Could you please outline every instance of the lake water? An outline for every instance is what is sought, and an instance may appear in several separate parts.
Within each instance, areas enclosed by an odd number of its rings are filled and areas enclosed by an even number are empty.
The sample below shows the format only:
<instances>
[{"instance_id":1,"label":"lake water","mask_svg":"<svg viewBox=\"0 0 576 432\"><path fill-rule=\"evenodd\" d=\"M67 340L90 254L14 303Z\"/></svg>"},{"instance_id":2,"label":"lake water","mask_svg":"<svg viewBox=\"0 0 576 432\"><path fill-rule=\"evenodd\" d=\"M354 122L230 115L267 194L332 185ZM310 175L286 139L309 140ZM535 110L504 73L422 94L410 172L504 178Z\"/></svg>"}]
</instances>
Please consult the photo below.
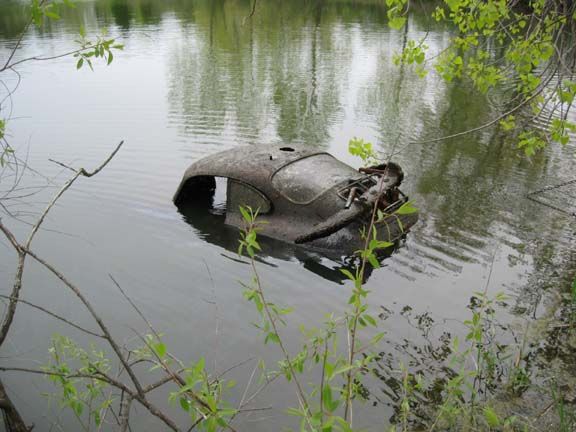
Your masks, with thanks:
<instances>
[{"instance_id":1,"label":"lake water","mask_svg":"<svg viewBox=\"0 0 576 432\"><path fill-rule=\"evenodd\" d=\"M473 291L505 292L512 297L501 313L501 321L523 326L525 321L555 316L562 307L561 297L575 268L575 219L526 199L526 193L574 178L575 139L564 147L553 145L532 159L526 159L502 133L494 128L442 142L424 142L475 127L495 118L507 101L505 92L482 96L464 82L445 83L433 71L421 80L411 68L394 66L393 55L410 39L426 37L431 56L448 46L451 31L428 18L432 5L417 6L404 29L395 32L386 26L386 8L378 1L260 0L253 19L249 0L100 0L78 2L75 9L63 10L61 20L27 32L16 57L53 56L74 48L74 39L82 24L90 37L103 30L126 46L109 67L96 62L94 72L85 67L77 72L73 58L25 63L17 68L22 80L15 94L3 103L0 117L9 117L9 141L37 174L28 171L19 187L39 187L39 193L7 202L19 221L2 214L2 219L23 239L35 216L70 173L48 158L91 169L101 163L121 139L126 144L106 169L92 179L80 179L52 210L33 248L78 283L123 343L138 344L133 329L147 330L108 278L111 273L164 336L171 350L184 360L205 356L212 369L223 370L250 358L280 359L276 346L266 346L252 323L257 319L255 309L243 299L239 281L250 281L250 268L234 254L237 232L210 233L210 224L189 225L170 200L187 165L204 156L241 145L298 144L324 150L358 168L360 161L347 153L348 140L356 136L371 141L384 156L394 152L406 175L403 188L421 211L420 219L403 244L367 282L374 310L386 311L380 328L388 332L382 353L425 369L425 362L397 348L418 340L418 332L406 315L427 313L435 322L435 330L459 334ZM344 311L352 286L335 278L334 263L322 258L299 258L275 243L260 256L259 271L268 294L278 304L296 308L284 333L294 349L298 338L297 324L316 325L326 313ZM46 362L51 334L64 333L87 345L86 338L40 313L21 305L7 343L2 348L2 364L36 367ZM73 420L39 394L52 389L44 379L4 373L2 379L23 414L43 432L56 422L73 431ZM50 275L29 261L21 296L90 327L92 323L77 301ZM295 423L282 410L296 401L290 383L270 386L254 404L274 408L238 419L239 431L275 431ZM382 430L393 414L394 396L385 381L370 388L378 402L357 407L357 425ZM0 6L0 60L4 60L26 22L20 2L3 0ZM4 295L10 291L15 265L15 256L3 238L0 244L0 287ZM251 361L230 373L239 382L231 400L239 400L255 364ZM574 209L576 188L550 194L549 198ZM136 430L162 430L154 420L135 418ZM10 89L16 84L16 76L7 71L0 77ZM0 189L8 189L11 178L2 177Z\"/></svg>"}]
</instances>

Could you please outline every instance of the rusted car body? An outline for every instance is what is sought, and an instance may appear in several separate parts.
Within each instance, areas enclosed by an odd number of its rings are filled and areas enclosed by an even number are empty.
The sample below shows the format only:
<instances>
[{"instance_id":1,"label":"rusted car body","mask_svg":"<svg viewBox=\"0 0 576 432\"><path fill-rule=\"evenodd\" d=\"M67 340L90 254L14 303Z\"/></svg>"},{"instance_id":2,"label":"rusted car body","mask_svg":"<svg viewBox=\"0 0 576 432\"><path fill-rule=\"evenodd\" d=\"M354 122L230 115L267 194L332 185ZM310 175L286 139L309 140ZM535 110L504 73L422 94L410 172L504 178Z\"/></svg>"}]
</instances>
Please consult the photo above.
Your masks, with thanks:
<instances>
[{"instance_id":1,"label":"rusted car body","mask_svg":"<svg viewBox=\"0 0 576 432\"><path fill-rule=\"evenodd\" d=\"M240 228L244 226L239 206L248 206L259 210L261 225L260 234L292 244L301 244L314 249L336 252L343 255L349 254L363 247L361 231L369 222L373 205L378 205L385 217L377 224L378 239L393 242L402 236L417 221L417 214L394 214L408 199L397 187L400 179L386 175L385 170L369 170L365 173L358 171L327 153L305 148L274 146L244 146L218 153L204 158L192 164L186 171L173 199L178 207L184 206L188 208L209 205L216 189L216 178L227 178L227 189L224 224Z\"/></svg>"}]
</instances>

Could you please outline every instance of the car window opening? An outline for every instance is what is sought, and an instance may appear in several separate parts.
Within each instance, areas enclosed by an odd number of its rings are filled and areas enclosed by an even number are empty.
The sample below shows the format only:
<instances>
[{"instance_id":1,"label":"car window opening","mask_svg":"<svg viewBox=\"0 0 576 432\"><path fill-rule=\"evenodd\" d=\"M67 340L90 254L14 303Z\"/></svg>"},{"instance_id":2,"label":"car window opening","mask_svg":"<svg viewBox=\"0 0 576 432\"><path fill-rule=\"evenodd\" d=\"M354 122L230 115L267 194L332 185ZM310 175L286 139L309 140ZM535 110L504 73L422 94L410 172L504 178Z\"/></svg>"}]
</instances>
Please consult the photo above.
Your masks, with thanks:
<instances>
[{"instance_id":1,"label":"car window opening","mask_svg":"<svg viewBox=\"0 0 576 432\"><path fill-rule=\"evenodd\" d=\"M209 210L211 214L218 215L225 215L227 210L228 181L228 179L223 177L216 177L215 182L216 186L214 191L212 203L211 207Z\"/></svg>"},{"instance_id":2,"label":"car window opening","mask_svg":"<svg viewBox=\"0 0 576 432\"><path fill-rule=\"evenodd\" d=\"M224 215L226 211L227 183L227 178L211 176L198 176L189 178L181 188L176 205L208 210L211 214L220 215Z\"/></svg>"},{"instance_id":3,"label":"car window opening","mask_svg":"<svg viewBox=\"0 0 576 432\"><path fill-rule=\"evenodd\" d=\"M204 209L213 215L222 216L229 212L240 213L239 206L249 206L254 210L259 209L260 214L268 213L271 209L271 205L267 198L260 192L249 185L230 178L213 176L198 176L189 179L181 191L178 201L183 203L187 202L200 209Z\"/></svg>"}]
</instances>

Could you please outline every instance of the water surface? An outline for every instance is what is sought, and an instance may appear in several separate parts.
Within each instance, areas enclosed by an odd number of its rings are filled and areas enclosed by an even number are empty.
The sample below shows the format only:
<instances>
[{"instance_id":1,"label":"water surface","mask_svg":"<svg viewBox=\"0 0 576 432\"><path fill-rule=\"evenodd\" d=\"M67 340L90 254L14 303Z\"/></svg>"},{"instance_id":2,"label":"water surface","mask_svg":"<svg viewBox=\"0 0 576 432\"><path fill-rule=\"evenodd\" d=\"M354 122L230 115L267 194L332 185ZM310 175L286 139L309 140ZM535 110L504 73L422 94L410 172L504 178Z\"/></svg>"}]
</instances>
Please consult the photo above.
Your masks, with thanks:
<instances>
[{"instance_id":1,"label":"water surface","mask_svg":"<svg viewBox=\"0 0 576 432\"><path fill-rule=\"evenodd\" d=\"M393 55L411 38L425 37L432 56L448 45L451 31L429 19L427 5L419 6L400 32L387 29L384 5L375 1L259 1L255 16L249 20L250 1L87 0L64 12L61 20L27 32L17 58L54 55L70 49L82 24L92 36L104 30L126 46L111 65L76 71L73 58L23 64L18 68L22 81L15 95L3 104L1 116L10 111L10 142L39 174L28 173L21 187L43 186L41 193L9 203L21 221L31 221L68 173L48 158L89 169L98 165L122 139L126 144L108 167L95 178L80 180L58 203L35 242L35 248L80 285L123 342L135 343L133 329L146 330L107 277L112 273L183 359L205 358L219 371L252 357L279 358L274 347L265 347L251 322L256 320L255 310L243 300L239 281L250 280L250 268L235 257L236 231L228 230L209 236L202 224L190 225L170 201L186 166L204 156L240 145L291 144L323 149L358 168L359 161L347 154L347 143L354 135L373 142L383 155L393 153L406 172L404 188L421 210L421 218L399 250L368 281L374 307L399 312L405 307L433 316L441 330L457 332L472 293L488 286L489 292L505 291L513 297L501 320L515 322L554 314L568 274L574 270L574 219L524 198L528 192L573 178L575 145L553 146L530 160L522 156L502 133L492 127L452 140L425 142L481 125L495 117L506 102L506 94L479 95L465 82L444 83L434 72L421 79L409 68L394 66ZM351 287L334 277L329 260L304 258L273 242L258 265L267 290L276 303L295 307L286 335L296 342L297 324L316 325L327 311L344 311ZM29 309L20 308L2 362L36 367L45 360L51 334L60 332L86 343L82 336ZM43 379L3 376L17 403L39 431L48 430L55 420L70 426L70 419L38 394L49 388ZM51 276L30 262L22 296L87 325L91 322L78 304ZM295 399L283 385L269 388L259 402L275 409L240 421L241 431L272 431L291 424L281 410ZM20 3L5 0L0 6L0 59L4 59L26 22ZM358 408L358 424L381 430L391 416L390 395L375 385L379 403ZM416 339L415 329L399 313L382 323L390 343ZM0 268L3 292L10 290L15 256L2 242ZM252 365L234 371L241 390L247 383ZM3 215L3 219L22 237L28 226ZM563 191L562 201L576 201L574 191ZM8 85L15 85L15 74L2 77Z\"/></svg>"}]
</instances>

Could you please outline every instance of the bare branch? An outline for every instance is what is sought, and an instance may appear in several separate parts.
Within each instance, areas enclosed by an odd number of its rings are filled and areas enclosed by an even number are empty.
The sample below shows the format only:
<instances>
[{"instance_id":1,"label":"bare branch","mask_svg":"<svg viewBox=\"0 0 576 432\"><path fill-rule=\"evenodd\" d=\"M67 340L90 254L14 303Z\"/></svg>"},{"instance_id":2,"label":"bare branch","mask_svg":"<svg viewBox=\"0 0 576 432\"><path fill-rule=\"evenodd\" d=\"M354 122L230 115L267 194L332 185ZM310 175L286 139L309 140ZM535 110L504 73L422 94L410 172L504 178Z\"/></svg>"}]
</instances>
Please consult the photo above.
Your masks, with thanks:
<instances>
[{"instance_id":1,"label":"bare branch","mask_svg":"<svg viewBox=\"0 0 576 432\"><path fill-rule=\"evenodd\" d=\"M56 160L49 158L48 160L64 168L72 171L72 172L76 173L77 171L76 169L65 164Z\"/></svg>"},{"instance_id":2,"label":"bare branch","mask_svg":"<svg viewBox=\"0 0 576 432\"><path fill-rule=\"evenodd\" d=\"M2 72L10 68L10 63L18 49L19 48L24 36L28 30L33 21L31 18L23 30L20 34L19 38L16 43L16 44L12 50L5 64L0 71L1 72Z\"/></svg>"},{"instance_id":3,"label":"bare branch","mask_svg":"<svg viewBox=\"0 0 576 432\"><path fill-rule=\"evenodd\" d=\"M60 272L50 264L27 248L25 252L51 272L59 279L76 295L87 309L102 331L104 337L112 348L136 387L138 395L144 398L144 394L143 389L133 370L123 354L120 348L101 318L96 312L89 301L84 296L81 291Z\"/></svg>"},{"instance_id":4,"label":"bare branch","mask_svg":"<svg viewBox=\"0 0 576 432\"><path fill-rule=\"evenodd\" d=\"M84 177L91 177L99 173L114 157L118 152L124 143L124 141L121 141L117 146L115 149L103 163L93 171L91 172L87 172L84 168L80 168L80 171Z\"/></svg>"},{"instance_id":5,"label":"bare branch","mask_svg":"<svg viewBox=\"0 0 576 432\"><path fill-rule=\"evenodd\" d=\"M18 242L12 233L1 223L1 218L0 220L0 231L2 231L6 237L10 242L19 255L20 254L22 253L21 248Z\"/></svg>"},{"instance_id":6,"label":"bare branch","mask_svg":"<svg viewBox=\"0 0 576 432\"><path fill-rule=\"evenodd\" d=\"M36 223L33 227L24 246L19 245L15 238L5 226L0 222L0 229L10 241L15 248L18 254L18 264L13 287L7 312L0 328L0 347L5 340L14 318L17 307L17 303L22 285L22 279L27 251L31 244L35 235L49 212L58 200L70 187L80 175L87 177L91 177L101 171L111 160L123 145L124 141L121 141L116 148L104 162L92 172L87 172L83 167L69 180L65 184L54 197L45 209Z\"/></svg>"},{"instance_id":7,"label":"bare branch","mask_svg":"<svg viewBox=\"0 0 576 432\"><path fill-rule=\"evenodd\" d=\"M134 392L121 382L100 371L95 372L94 374L78 373L65 374L58 372L37 369L16 367L6 367L0 366L0 371L9 372L21 372L47 376L56 376L66 378L76 378L95 379L106 383L121 390L144 406L150 413L160 419L169 427L174 431L179 432L180 430L174 422L145 398Z\"/></svg>"},{"instance_id":8,"label":"bare branch","mask_svg":"<svg viewBox=\"0 0 576 432\"><path fill-rule=\"evenodd\" d=\"M5 417L4 417L7 424L7 430L14 432L30 432L34 426L28 427L24 422L19 413L8 396L3 385L0 380L0 408L3 412Z\"/></svg>"},{"instance_id":9,"label":"bare branch","mask_svg":"<svg viewBox=\"0 0 576 432\"><path fill-rule=\"evenodd\" d=\"M125 292L120 285L110 273L109 275L110 278L121 293L125 299L129 302L132 307L142 319L146 324L151 331L156 337L160 341L160 337L159 335L151 324L145 316Z\"/></svg>"},{"instance_id":10,"label":"bare branch","mask_svg":"<svg viewBox=\"0 0 576 432\"><path fill-rule=\"evenodd\" d=\"M43 307L22 299L14 299L16 301L27 305L31 307L39 310L67 324L74 328L92 336L100 338L104 338L104 336L87 329L86 329L63 317ZM6 299L13 300L12 297L0 294L0 298L4 298Z\"/></svg>"},{"instance_id":11,"label":"bare branch","mask_svg":"<svg viewBox=\"0 0 576 432\"><path fill-rule=\"evenodd\" d=\"M129 428L129 421L131 405L133 400L131 396L124 397L120 406L119 418L120 422L120 432L126 432Z\"/></svg>"}]
</instances>

